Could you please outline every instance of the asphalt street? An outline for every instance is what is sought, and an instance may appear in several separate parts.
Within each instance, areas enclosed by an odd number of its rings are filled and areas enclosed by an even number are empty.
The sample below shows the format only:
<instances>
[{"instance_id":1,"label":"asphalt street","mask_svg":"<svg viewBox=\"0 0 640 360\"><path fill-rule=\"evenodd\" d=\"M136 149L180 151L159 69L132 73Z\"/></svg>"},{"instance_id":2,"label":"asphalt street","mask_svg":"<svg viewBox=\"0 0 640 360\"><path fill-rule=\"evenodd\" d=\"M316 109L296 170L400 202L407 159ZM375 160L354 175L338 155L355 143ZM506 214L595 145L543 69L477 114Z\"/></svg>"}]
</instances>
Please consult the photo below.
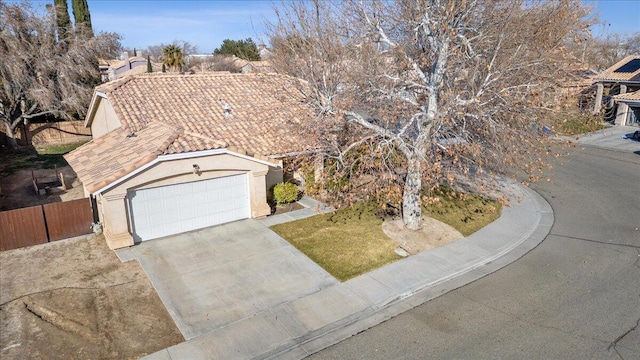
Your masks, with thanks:
<instances>
[{"instance_id":1,"label":"asphalt street","mask_svg":"<svg viewBox=\"0 0 640 360\"><path fill-rule=\"evenodd\" d=\"M555 222L550 234L539 246L515 262L490 275L450 292L311 356L312 359L423 359L427 358L496 359L530 358L537 359L640 359L640 153L626 153L594 148L574 149L571 155L563 158L555 165L550 177L552 181L531 185L553 206Z\"/></svg>"}]
</instances>

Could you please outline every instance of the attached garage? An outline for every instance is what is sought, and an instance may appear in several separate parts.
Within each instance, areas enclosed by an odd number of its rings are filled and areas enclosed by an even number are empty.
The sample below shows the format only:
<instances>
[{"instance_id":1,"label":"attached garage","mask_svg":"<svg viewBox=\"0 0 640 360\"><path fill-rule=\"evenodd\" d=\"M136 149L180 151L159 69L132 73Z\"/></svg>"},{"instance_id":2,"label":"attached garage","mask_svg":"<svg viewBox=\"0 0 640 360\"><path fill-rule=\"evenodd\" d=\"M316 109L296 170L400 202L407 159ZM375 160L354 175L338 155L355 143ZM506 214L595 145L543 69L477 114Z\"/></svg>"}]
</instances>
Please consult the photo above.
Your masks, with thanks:
<instances>
[{"instance_id":1,"label":"attached garage","mask_svg":"<svg viewBox=\"0 0 640 360\"><path fill-rule=\"evenodd\" d=\"M132 233L135 242L149 240L203 228L251 217L247 174L241 174L206 180L189 182L138 190L128 190L127 195L127 201L129 208Z\"/></svg>"},{"instance_id":2,"label":"attached garage","mask_svg":"<svg viewBox=\"0 0 640 360\"><path fill-rule=\"evenodd\" d=\"M160 238L246 218L257 218L270 215L271 209L267 201L267 193L272 186L284 179L283 158L314 153L321 147L314 135L305 131L316 116L315 109L309 101L307 84L292 77L275 74L202 73L198 74L143 74L125 77L101 85L94 90L84 126L91 128L92 140L64 156L81 181L86 196L94 199L94 222L101 224L107 245L113 249L132 246L142 241ZM160 94L157 89L172 89Z\"/></svg>"}]
</instances>

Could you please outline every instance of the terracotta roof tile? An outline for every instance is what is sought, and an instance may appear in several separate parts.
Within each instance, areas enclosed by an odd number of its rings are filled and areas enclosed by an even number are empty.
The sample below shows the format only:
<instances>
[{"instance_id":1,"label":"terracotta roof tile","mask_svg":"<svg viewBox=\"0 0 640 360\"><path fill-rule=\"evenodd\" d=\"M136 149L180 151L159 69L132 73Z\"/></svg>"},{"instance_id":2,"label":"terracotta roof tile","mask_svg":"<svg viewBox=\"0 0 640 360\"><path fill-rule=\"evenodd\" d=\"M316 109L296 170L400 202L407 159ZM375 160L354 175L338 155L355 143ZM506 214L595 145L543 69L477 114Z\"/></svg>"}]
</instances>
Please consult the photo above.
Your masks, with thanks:
<instances>
[{"instance_id":1,"label":"terracotta roof tile","mask_svg":"<svg viewBox=\"0 0 640 360\"><path fill-rule=\"evenodd\" d=\"M626 72L622 72L616 71L626 64L627 64L633 61L636 62L640 62L640 55L631 55L626 57L617 63L602 72L596 76L594 81L598 82L607 81L623 81L640 82L640 67L634 71Z\"/></svg>"},{"instance_id":2,"label":"terracotta roof tile","mask_svg":"<svg viewBox=\"0 0 640 360\"><path fill-rule=\"evenodd\" d=\"M182 133L182 128L152 121L146 128L142 129L133 136L127 128L119 128L97 139L93 140L64 156L89 192L93 192L105 186L152 161L159 155L164 153L167 149Z\"/></svg>"},{"instance_id":3,"label":"terracotta roof tile","mask_svg":"<svg viewBox=\"0 0 640 360\"><path fill-rule=\"evenodd\" d=\"M229 73L177 74L152 73L126 77L98 86L95 91L106 95L123 126L84 145L65 156L89 192L94 192L154 160L158 155L184 153L214 149L227 148L231 151L279 164L273 157L290 153L309 151L317 148L317 140L303 134L302 128L315 115L311 106L306 103L306 84L292 77L273 74L233 74Z\"/></svg>"},{"instance_id":4,"label":"terracotta roof tile","mask_svg":"<svg viewBox=\"0 0 640 360\"><path fill-rule=\"evenodd\" d=\"M623 100L640 101L640 90L637 91L628 93L626 93L613 96L614 99L619 100Z\"/></svg>"},{"instance_id":5,"label":"terracotta roof tile","mask_svg":"<svg viewBox=\"0 0 640 360\"><path fill-rule=\"evenodd\" d=\"M183 128L188 136L183 136L179 143L170 147L167 153L175 153L230 146L237 146L253 154L276 155L313 150L317 145L316 139L304 135L300 128L315 115L311 106L306 103L305 84L295 78L274 74L201 73L197 74L145 74L129 77L102 85L96 89L106 94L123 126L132 131L141 131L151 122L159 122Z\"/></svg>"}]
</instances>

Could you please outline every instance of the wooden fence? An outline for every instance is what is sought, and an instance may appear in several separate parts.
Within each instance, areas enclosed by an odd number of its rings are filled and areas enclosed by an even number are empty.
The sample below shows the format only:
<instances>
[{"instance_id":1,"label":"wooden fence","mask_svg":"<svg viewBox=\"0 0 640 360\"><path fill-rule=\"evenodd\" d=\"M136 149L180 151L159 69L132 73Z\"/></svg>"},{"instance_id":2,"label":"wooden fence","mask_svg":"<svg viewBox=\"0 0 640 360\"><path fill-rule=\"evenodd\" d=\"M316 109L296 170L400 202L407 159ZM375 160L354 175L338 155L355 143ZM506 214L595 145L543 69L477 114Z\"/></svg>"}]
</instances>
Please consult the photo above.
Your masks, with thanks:
<instances>
[{"instance_id":1,"label":"wooden fence","mask_svg":"<svg viewBox=\"0 0 640 360\"><path fill-rule=\"evenodd\" d=\"M90 202L87 198L72 201L48 204L13 210L0 212L0 251L8 250L50 242L91 233L91 225L93 221L93 216Z\"/></svg>"}]
</instances>

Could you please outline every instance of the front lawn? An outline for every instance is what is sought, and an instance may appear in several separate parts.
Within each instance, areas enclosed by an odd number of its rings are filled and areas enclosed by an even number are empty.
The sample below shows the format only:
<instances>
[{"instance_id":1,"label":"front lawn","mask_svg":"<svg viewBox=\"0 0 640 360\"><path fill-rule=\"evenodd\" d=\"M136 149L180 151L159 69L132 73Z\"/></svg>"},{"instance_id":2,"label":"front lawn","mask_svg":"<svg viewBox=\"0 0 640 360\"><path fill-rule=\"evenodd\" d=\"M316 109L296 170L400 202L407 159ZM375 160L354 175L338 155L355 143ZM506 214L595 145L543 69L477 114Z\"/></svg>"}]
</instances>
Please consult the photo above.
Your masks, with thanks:
<instances>
[{"instance_id":1,"label":"front lawn","mask_svg":"<svg viewBox=\"0 0 640 360\"><path fill-rule=\"evenodd\" d=\"M396 245L382 232L382 220L375 216L375 205L371 203L361 203L347 208L341 209L333 213L323 214L300 220L274 226L270 228L282 237L340 281L344 281L402 258L394 252Z\"/></svg>"},{"instance_id":2,"label":"front lawn","mask_svg":"<svg viewBox=\"0 0 640 360\"><path fill-rule=\"evenodd\" d=\"M398 246L382 231L382 220L375 216L376 206L373 202L365 202L330 213L318 215L308 218L273 226L270 228L340 281L344 281L388 264L401 258L394 250ZM478 196L466 194L456 194L449 190L444 190L432 193L424 210L427 215L452 226L466 236L485 226L499 217L501 212L501 204Z\"/></svg>"}]
</instances>

